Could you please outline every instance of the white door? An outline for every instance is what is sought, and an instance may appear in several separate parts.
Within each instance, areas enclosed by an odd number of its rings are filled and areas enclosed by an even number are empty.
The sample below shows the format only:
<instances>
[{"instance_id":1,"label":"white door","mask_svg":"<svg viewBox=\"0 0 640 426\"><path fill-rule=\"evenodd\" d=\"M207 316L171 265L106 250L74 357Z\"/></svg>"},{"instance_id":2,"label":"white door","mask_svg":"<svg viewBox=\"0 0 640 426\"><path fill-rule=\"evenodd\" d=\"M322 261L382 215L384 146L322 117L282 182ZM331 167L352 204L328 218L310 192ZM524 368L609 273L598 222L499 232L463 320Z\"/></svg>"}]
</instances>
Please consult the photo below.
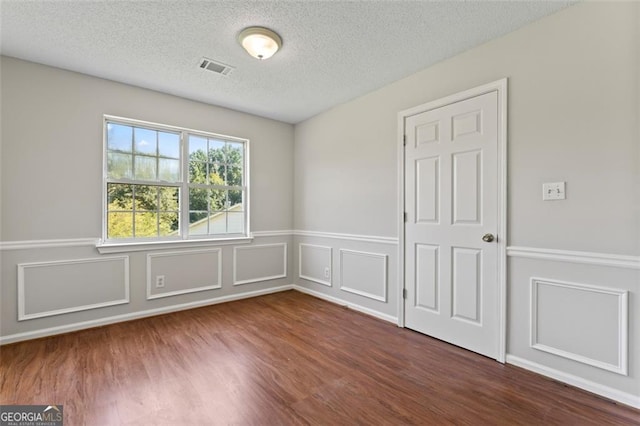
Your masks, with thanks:
<instances>
[{"instance_id":1,"label":"white door","mask_svg":"<svg viewBox=\"0 0 640 426\"><path fill-rule=\"evenodd\" d=\"M405 326L415 330L492 358L500 359L500 307L499 262L498 255L499 205L498 94L497 90L405 117L405 205L406 217L404 238L405 268Z\"/></svg>"}]
</instances>

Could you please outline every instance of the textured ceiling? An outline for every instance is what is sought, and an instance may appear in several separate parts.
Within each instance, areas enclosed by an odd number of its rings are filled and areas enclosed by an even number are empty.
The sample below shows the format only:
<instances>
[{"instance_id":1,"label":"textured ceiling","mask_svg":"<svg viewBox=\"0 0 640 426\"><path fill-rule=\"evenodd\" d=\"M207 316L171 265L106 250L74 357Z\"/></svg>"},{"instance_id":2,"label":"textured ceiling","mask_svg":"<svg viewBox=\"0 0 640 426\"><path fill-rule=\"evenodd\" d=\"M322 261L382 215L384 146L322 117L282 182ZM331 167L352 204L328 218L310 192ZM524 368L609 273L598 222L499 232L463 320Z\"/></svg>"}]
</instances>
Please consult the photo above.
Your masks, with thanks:
<instances>
[{"instance_id":1,"label":"textured ceiling","mask_svg":"<svg viewBox=\"0 0 640 426\"><path fill-rule=\"evenodd\" d=\"M271 1L265 2L243 1L27 1L1 0L0 5L1 45L2 54L160 91L291 123L296 123L339 104L386 85L442 60L521 27L569 5L573 1L522 1L514 2L476 1ZM283 38L283 48L271 59L261 62L245 54L235 38L243 28L253 25L266 26L278 32ZM202 56L236 67L230 76L222 76L201 70L198 66Z\"/></svg>"}]
</instances>

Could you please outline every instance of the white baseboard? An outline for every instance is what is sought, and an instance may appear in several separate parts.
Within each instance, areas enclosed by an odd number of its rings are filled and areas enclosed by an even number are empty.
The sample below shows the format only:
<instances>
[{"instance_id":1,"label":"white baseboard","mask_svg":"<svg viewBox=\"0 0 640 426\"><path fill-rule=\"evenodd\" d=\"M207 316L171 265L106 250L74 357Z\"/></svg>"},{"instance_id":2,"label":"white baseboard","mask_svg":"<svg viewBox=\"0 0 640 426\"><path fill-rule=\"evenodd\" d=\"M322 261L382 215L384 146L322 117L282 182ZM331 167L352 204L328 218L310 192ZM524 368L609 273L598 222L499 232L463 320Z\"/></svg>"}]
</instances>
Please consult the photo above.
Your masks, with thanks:
<instances>
[{"instance_id":1,"label":"white baseboard","mask_svg":"<svg viewBox=\"0 0 640 426\"><path fill-rule=\"evenodd\" d=\"M259 296L293 289L336 304L349 307L349 308L392 323L397 324L397 318L383 313L302 287L291 284L268 289L241 293L209 299L135 312L65 325L4 336L0 336L0 346L7 344L72 332L127 321L185 310Z\"/></svg>"},{"instance_id":2,"label":"white baseboard","mask_svg":"<svg viewBox=\"0 0 640 426\"><path fill-rule=\"evenodd\" d=\"M347 307L351 309L383 320L397 325L398 321L397 317L379 312L338 298L331 296L297 285L293 285L294 290L328 301L332 303Z\"/></svg>"},{"instance_id":3,"label":"white baseboard","mask_svg":"<svg viewBox=\"0 0 640 426\"><path fill-rule=\"evenodd\" d=\"M295 285L286 285L282 286L260 290L241 293L203 300L130 313L71 324L4 336L0 336L0 345L13 343L76 331L122 322L153 316L186 310L211 305L265 295L294 289Z\"/></svg>"},{"instance_id":4,"label":"white baseboard","mask_svg":"<svg viewBox=\"0 0 640 426\"><path fill-rule=\"evenodd\" d=\"M559 381L593 393L629 406L640 409L640 395L634 395L570 374L512 355L507 354L506 361L509 364L520 367Z\"/></svg>"}]
</instances>

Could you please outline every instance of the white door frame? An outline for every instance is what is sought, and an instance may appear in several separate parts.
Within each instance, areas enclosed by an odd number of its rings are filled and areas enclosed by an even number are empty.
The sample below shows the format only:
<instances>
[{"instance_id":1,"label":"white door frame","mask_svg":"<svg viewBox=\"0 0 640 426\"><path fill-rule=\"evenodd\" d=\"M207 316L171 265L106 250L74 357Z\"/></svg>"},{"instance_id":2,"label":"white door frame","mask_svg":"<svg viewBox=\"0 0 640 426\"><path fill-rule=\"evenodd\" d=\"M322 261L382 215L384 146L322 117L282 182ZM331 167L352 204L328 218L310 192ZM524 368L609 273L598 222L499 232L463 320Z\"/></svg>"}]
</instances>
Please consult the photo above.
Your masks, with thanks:
<instances>
[{"instance_id":1,"label":"white door frame","mask_svg":"<svg viewBox=\"0 0 640 426\"><path fill-rule=\"evenodd\" d=\"M405 208L405 166L404 161L405 121L408 117L473 97L479 96L490 92L497 91L498 97L498 226L497 234L498 254L498 294L499 300L497 300L499 324L498 354L497 361L504 363L506 358L506 328L507 316L506 264L507 230L507 77L493 82L467 90L402 111L398 113L397 139L398 177L398 233L399 237L398 254L398 327L405 327L405 301L404 297L405 281L405 252L404 248L405 240L405 224L404 220Z\"/></svg>"}]
</instances>

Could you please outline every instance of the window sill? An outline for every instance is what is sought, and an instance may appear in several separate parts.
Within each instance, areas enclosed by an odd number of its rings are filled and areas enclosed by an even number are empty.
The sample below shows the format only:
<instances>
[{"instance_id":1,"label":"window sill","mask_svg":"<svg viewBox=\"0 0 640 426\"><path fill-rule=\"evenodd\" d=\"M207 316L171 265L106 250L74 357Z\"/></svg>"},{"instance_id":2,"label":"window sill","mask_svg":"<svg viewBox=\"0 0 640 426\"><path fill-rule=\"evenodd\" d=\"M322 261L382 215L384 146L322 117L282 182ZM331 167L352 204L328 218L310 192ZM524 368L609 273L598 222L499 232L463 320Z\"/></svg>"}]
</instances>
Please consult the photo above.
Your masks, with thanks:
<instances>
[{"instance_id":1,"label":"window sill","mask_svg":"<svg viewBox=\"0 0 640 426\"><path fill-rule=\"evenodd\" d=\"M247 244L253 242L253 236L245 237L222 238L214 239L181 240L165 241L137 242L115 243L108 243L98 242L96 245L97 250L102 254L144 251L167 249L181 249L216 246L226 245Z\"/></svg>"}]
</instances>

